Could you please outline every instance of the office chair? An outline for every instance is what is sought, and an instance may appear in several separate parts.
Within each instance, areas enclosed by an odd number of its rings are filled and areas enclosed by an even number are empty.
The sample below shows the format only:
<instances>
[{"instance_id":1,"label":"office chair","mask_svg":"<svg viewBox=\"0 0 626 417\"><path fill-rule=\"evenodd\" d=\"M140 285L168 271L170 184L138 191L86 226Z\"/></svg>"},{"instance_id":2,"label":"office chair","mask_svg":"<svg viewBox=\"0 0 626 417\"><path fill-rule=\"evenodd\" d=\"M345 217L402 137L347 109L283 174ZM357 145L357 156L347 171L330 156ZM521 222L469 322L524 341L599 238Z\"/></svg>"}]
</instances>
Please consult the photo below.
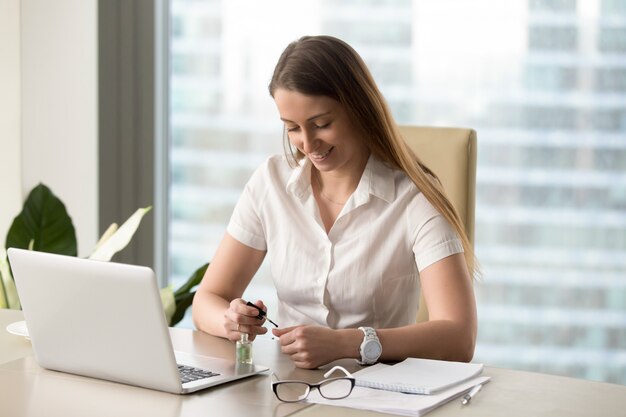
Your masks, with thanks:
<instances>
[{"instance_id":1,"label":"office chair","mask_svg":"<svg viewBox=\"0 0 626 417\"><path fill-rule=\"evenodd\" d=\"M473 129L434 127L400 126L400 132L406 141L422 162L438 176L451 202L458 212L464 224L467 235L473 246L474 240L475 199L476 169L476 152L477 144L476 133ZM418 313L416 322L428 321L428 311L422 294L421 293Z\"/></svg>"}]
</instances>

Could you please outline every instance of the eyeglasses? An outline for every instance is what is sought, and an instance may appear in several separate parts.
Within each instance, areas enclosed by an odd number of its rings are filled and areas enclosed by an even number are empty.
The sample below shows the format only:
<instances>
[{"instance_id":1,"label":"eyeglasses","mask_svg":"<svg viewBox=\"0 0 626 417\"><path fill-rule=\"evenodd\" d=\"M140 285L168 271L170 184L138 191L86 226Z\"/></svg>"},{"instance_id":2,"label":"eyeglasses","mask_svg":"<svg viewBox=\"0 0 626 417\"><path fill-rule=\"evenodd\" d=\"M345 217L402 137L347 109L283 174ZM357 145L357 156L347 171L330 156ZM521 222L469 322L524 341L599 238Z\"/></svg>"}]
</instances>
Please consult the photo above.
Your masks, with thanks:
<instances>
[{"instance_id":1,"label":"eyeglasses","mask_svg":"<svg viewBox=\"0 0 626 417\"><path fill-rule=\"evenodd\" d=\"M287 402L297 402L306 399L310 393L311 389L316 388L321 396L327 399L341 399L349 396L355 385L355 379L350 372L340 366L336 366L324 374L325 379L326 378L334 372L338 370L343 372L346 376L344 377L331 378L323 380L316 384L311 384L303 381L293 380L288 380L280 381L276 375L272 372L271 379L271 387L276 396L280 401Z\"/></svg>"}]
</instances>

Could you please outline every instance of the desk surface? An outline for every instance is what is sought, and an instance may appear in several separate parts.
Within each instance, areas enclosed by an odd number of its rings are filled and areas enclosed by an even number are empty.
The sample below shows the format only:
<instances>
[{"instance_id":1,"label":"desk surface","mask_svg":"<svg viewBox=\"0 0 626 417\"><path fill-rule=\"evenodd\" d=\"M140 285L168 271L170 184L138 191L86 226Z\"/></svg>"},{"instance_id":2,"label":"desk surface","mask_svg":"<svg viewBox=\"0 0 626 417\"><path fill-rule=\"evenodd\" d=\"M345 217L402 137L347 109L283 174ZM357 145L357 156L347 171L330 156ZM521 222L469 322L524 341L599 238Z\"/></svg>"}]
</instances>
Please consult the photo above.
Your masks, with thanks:
<instances>
[{"instance_id":1,"label":"desk surface","mask_svg":"<svg viewBox=\"0 0 626 417\"><path fill-rule=\"evenodd\" d=\"M298 416L377 416L381 414L330 406L280 403L270 389L267 375L259 375L185 396L171 394L46 370L36 364L29 342L23 338L9 334L4 330L9 323L22 319L21 312L0 309L0 415L16 417L27 416L65 417L78 416L129 416L172 417L205 415L228 416L286 416L294 413ZM486 367L483 373L493 378L467 407L462 407L457 399L429 413L428 417L505 415L512 416L622 416L626 407L626 386L527 372ZM266 338L254 341L254 356L257 363L268 366L282 378L317 381L322 378L323 370L310 371L295 368L289 359L281 354L276 340ZM172 328L170 332L175 349L191 353L234 358L234 348L231 342L196 331ZM358 371L359 367L352 359L337 362L352 371Z\"/></svg>"}]
</instances>

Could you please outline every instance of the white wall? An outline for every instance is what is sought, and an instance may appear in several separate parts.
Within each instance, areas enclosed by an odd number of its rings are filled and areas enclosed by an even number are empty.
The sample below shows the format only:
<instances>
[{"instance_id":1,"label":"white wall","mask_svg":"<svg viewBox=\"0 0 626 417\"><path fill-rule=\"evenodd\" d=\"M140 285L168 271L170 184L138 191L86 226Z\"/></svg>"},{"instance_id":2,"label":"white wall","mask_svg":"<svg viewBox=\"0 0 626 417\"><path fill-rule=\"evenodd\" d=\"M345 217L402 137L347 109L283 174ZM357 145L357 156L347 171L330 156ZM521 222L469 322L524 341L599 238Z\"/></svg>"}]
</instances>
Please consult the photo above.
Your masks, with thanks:
<instances>
[{"instance_id":1,"label":"white wall","mask_svg":"<svg viewBox=\"0 0 626 417\"><path fill-rule=\"evenodd\" d=\"M80 256L88 255L98 239L98 135L97 18L97 0L21 0L21 140L21 188L24 196L39 182L45 183L64 202L76 229Z\"/></svg>"},{"instance_id":2,"label":"white wall","mask_svg":"<svg viewBox=\"0 0 626 417\"><path fill-rule=\"evenodd\" d=\"M21 209L20 141L20 54L19 50L20 38L19 0L0 0L0 247L4 247L6 234L14 217L18 214Z\"/></svg>"}]
</instances>

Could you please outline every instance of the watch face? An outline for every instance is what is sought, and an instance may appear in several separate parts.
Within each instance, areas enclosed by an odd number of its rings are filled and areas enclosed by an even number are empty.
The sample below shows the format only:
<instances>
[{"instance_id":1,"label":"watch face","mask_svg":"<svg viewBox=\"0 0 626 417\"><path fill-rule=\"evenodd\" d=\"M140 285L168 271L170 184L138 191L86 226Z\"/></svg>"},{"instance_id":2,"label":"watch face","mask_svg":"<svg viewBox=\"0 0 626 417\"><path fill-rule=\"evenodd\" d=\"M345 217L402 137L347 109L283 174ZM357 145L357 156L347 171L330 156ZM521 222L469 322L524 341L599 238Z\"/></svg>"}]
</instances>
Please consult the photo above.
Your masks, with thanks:
<instances>
[{"instance_id":1,"label":"watch face","mask_svg":"<svg viewBox=\"0 0 626 417\"><path fill-rule=\"evenodd\" d=\"M375 341L370 341L365 345L364 350L364 356L369 359L376 359L380 356L381 352L381 348L380 344Z\"/></svg>"}]
</instances>

